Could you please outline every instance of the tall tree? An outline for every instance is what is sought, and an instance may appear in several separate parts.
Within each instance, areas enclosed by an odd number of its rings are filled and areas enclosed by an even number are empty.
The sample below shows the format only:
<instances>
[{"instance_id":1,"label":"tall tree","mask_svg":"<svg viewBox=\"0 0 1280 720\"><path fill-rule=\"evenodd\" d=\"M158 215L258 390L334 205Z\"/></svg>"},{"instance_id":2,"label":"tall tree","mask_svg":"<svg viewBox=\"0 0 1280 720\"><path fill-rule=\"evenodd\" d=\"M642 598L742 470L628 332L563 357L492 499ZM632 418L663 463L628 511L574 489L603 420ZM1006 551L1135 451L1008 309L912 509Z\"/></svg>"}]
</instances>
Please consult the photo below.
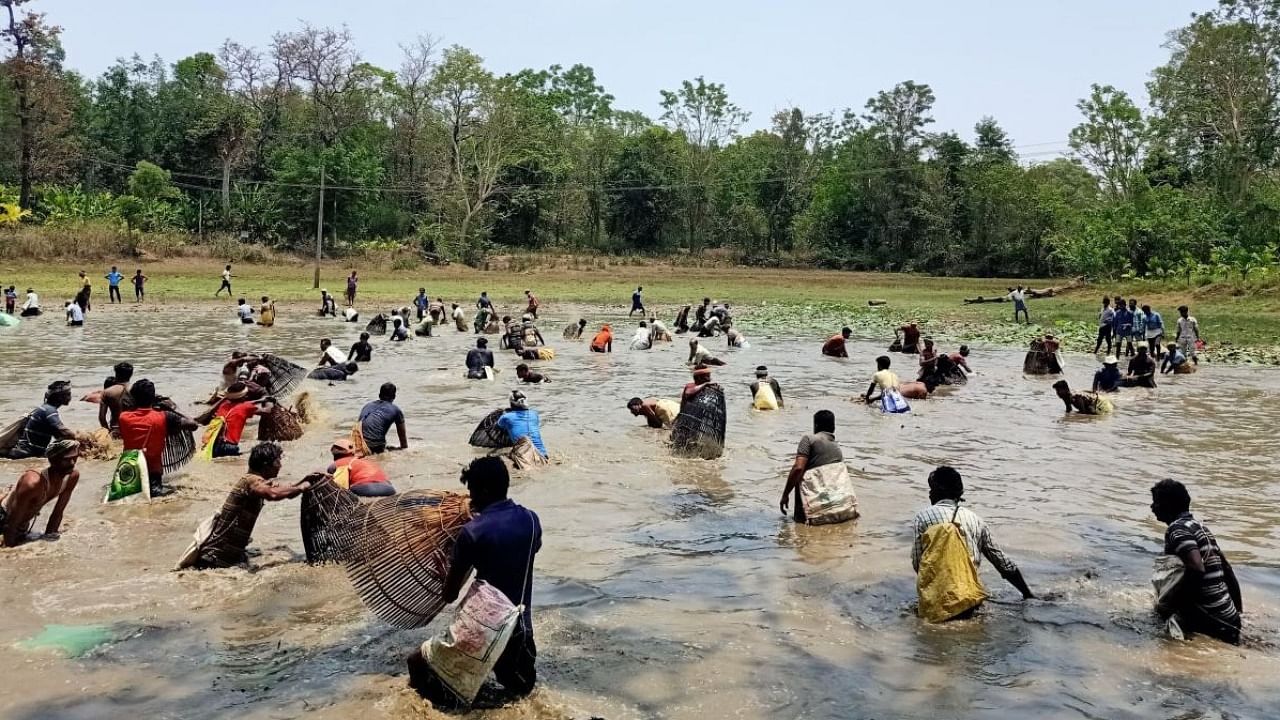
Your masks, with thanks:
<instances>
[{"instance_id":1,"label":"tall tree","mask_svg":"<svg viewBox=\"0 0 1280 720\"><path fill-rule=\"evenodd\" d=\"M1127 199L1136 192L1149 135L1147 121L1126 93L1113 87L1094 84L1089 98L1080 100L1077 105L1085 119L1070 132L1069 145L1089 166L1103 178L1112 196Z\"/></svg>"},{"instance_id":2,"label":"tall tree","mask_svg":"<svg viewBox=\"0 0 1280 720\"><path fill-rule=\"evenodd\" d=\"M62 28L47 23L44 14L23 10L30 0L0 0L0 6L5 9L7 23L0 32L0 37L9 45L9 52L4 60L5 75L12 85L15 97L15 110L19 131L19 170L20 180L19 207L26 208L31 206L34 169L33 160L41 118L36 115L37 100L34 96L38 87L49 86L51 78L59 72L63 53L58 39Z\"/></svg>"},{"instance_id":3,"label":"tall tree","mask_svg":"<svg viewBox=\"0 0 1280 720\"><path fill-rule=\"evenodd\" d=\"M707 224L707 205L710 186L714 179L717 154L720 148L737 134L739 127L749 119L749 114L730 101L723 84L707 83L701 75L693 81L684 81L676 91L661 90L662 120L685 138L682 178L688 248L694 251L700 249Z\"/></svg>"}]
</instances>

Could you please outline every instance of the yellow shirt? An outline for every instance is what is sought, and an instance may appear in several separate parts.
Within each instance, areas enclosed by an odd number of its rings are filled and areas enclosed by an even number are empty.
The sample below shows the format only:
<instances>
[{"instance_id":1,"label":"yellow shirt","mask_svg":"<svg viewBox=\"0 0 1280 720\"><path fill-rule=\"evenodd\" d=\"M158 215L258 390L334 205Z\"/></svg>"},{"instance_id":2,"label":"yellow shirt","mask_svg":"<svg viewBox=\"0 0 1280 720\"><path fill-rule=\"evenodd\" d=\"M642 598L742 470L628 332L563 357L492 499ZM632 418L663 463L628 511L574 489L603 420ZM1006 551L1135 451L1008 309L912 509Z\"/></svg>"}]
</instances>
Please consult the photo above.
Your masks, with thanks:
<instances>
[{"instance_id":1,"label":"yellow shirt","mask_svg":"<svg viewBox=\"0 0 1280 720\"><path fill-rule=\"evenodd\" d=\"M900 384L898 377L890 370L887 369L876 372L873 376L872 380L881 391L899 388Z\"/></svg>"}]
</instances>

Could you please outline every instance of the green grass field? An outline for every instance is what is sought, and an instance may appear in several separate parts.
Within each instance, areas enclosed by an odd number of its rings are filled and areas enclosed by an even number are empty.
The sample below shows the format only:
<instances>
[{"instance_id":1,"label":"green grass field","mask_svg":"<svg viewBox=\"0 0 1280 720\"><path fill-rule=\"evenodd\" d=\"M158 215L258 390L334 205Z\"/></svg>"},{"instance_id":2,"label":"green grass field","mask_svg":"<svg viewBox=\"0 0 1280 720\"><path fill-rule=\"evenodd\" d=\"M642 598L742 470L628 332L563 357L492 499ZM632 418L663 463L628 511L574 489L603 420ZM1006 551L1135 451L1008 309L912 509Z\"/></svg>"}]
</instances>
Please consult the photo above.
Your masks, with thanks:
<instances>
[{"instance_id":1,"label":"green grass field","mask_svg":"<svg viewBox=\"0 0 1280 720\"><path fill-rule=\"evenodd\" d=\"M341 297L350 268L360 271L359 306L409 304L418 287L426 287L430 294L469 306L483 289L513 312L523 305L523 291L530 287L552 312L557 302L627 307L632 290L643 284L646 305L668 316L681 304L697 302L703 295L729 302L748 328L834 332L844 323L856 324L862 332L891 334L891 328L910 318L921 321L927 332L952 341L979 341L998 344L1021 344L1044 328L1064 336L1073 350L1091 350L1096 315L1102 294L1133 296L1159 310L1172 327L1178 304L1188 304L1199 320L1214 361L1280 364L1280 296L1273 291L1249 295L1214 287L1186 289L1141 282L1086 286L1053 298L1029 301L1034 326L1014 325L1011 304L964 305L963 297L1001 295L1007 285L1019 283L1038 288L1066 284L1062 281L952 278L810 270L722 267L679 268L659 262L595 259L521 271L483 271L456 265L399 270L330 261L322 266L321 285ZM212 302L222 265L216 261L185 258L146 263L148 301L162 304ZM253 301L265 294L282 303L318 303L318 292L313 289L313 266L299 260L287 259L267 264L238 264L233 268L236 293ZM83 268L95 281L95 300L105 300L107 266L0 261L0 283L36 288L47 307L70 297L78 286L77 272ZM121 265L121 271L130 276L137 263ZM884 307L868 308L872 299L886 301ZM130 302L133 290L126 281L123 291Z\"/></svg>"}]
</instances>

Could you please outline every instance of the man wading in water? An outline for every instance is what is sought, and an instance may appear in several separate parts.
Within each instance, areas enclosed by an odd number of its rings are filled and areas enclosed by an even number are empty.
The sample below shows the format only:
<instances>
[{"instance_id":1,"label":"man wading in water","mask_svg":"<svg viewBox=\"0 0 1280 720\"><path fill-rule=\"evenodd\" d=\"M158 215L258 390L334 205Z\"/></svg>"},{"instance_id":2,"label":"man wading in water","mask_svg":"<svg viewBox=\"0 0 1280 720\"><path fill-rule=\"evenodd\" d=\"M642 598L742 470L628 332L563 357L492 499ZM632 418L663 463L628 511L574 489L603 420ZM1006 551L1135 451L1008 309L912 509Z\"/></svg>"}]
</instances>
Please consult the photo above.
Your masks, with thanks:
<instances>
[{"instance_id":1,"label":"man wading in water","mask_svg":"<svg viewBox=\"0 0 1280 720\"><path fill-rule=\"evenodd\" d=\"M248 563L247 549L256 522L265 501L276 501L294 498L310 488L312 482L324 477L324 473L313 473L296 485L282 486L272 482L280 473L283 455L283 451L277 443L265 442L255 446L250 453L248 464L249 472L236 483L225 500L221 511L213 518L209 534L191 548L179 563L178 569L188 568L201 569L230 567Z\"/></svg>"},{"instance_id":2,"label":"man wading in water","mask_svg":"<svg viewBox=\"0 0 1280 720\"><path fill-rule=\"evenodd\" d=\"M504 594L513 604L525 606L523 613L493 670L494 677L506 692L505 700L527 696L536 684L536 647L531 619L531 602L534 556L542 546L542 531L538 515L508 499L510 479L506 465L501 458L491 456L476 459L462 471L460 480L469 490L474 517L464 526L455 544L443 593L445 602L455 602L474 568L476 580L485 581ZM420 650L407 658L410 685L439 709L458 708L458 700L431 669Z\"/></svg>"},{"instance_id":3,"label":"man wading in water","mask_svg":"<svg viewBox=\"0 0 1280 720\"><path fill-rule=\"evenodd\" d=\"M58 439L49 443L45 455L49 462L49 467L41 471L29 469L22 473L17 483L0 498L0 530L5 548L25 543L42 507L57 498L57 502L49 517L43 538L54 539L58 537L64 511L79 480L79 471L74 468L79 457L80 445L76 440Z\"/></svg>"},{"instance_id":4,"label":"man wading in water","mask_svg":"<svg viewBox=\"0 0 1280 720\"><path fill-rule=\"evenodd\" d=\"M953 468L942 465L929 474L928 483L931 506L918 512L914 520L914 541L911 558L913 568L919 574L924 550L924 537L929 528L940 523L956 523L975 569L980 566L982 557L986 557L1005 580L1021 593L1024 600L1034 598L1019 569L1004 553L994 540L987 525L980 516L959 505L963 501L964 487L961 475ZM957 619L971 616L978 605L952 618Z\"/></svg>"},{"instance_id":5,"label":"man wading in water","mask_svg":"<svg viewBox=\"0 0 1280 720\"><path fill-rule=\"evenodd\" d=\"M1151 509L1156 518L1168 525L1164 540L1164 554L1178 557L1183 565L1181 581L1158 598L1156 610L1162 621L1176 615L1182 631L1193 633L1202 633L1232 644L1238 644L1241 625L1242 598L1240 588L1230 564L1222 553L1212 532L1191 514L1189 493L1183 484L1168 478L1151 487Z\"/></svg>"}]
</instances>

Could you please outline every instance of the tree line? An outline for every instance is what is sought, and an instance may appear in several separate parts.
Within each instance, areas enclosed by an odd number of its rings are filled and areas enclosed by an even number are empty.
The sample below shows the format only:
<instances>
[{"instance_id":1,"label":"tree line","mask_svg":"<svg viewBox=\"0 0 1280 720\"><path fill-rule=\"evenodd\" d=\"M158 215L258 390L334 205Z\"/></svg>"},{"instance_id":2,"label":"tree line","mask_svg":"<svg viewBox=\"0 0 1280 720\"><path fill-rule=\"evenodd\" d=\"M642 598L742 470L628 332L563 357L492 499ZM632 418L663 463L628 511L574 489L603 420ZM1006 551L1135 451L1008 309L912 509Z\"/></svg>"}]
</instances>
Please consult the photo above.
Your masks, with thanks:
<instances>
[{"instance_id":1,"label":"tree line","mask_svg":"<svg viewBox=\"0 0 1280 720\"><path fill-rule=\"evenodd\" d=\"M503 247L652 254L726 249L740 262L766 264L782 258L830 267L974 275L1199 276L1275 270L1280 220L1280 0L1223 0L1167 37L1168 60L1151 74L1147 109L1111 85L1096 84L1078 104L1080 121L1065 140L1070 156L1042 162L1021 153L994 118L980 118L969 137L932 130L935 95L928 85L907 80L877 94L858 109L815 114L796 107L773 115L766 130L743 131L749 119L723 85L699 77L662 92L658 118L619 108L587 65L496 74L473 51L423 36L401 47L399 67L383 68L365 61L348 29L301 26L256 49L232 40L169 64L133 55L90 80L65 67L59 28L27 0L0 0L5 55L0 70L0 201L8 202L0 224L110 222L134 231L230 232L285 249L310 249L319 221L328 253L366 244L410 245L472 263Z\"/></svg>"}]
</instances>

